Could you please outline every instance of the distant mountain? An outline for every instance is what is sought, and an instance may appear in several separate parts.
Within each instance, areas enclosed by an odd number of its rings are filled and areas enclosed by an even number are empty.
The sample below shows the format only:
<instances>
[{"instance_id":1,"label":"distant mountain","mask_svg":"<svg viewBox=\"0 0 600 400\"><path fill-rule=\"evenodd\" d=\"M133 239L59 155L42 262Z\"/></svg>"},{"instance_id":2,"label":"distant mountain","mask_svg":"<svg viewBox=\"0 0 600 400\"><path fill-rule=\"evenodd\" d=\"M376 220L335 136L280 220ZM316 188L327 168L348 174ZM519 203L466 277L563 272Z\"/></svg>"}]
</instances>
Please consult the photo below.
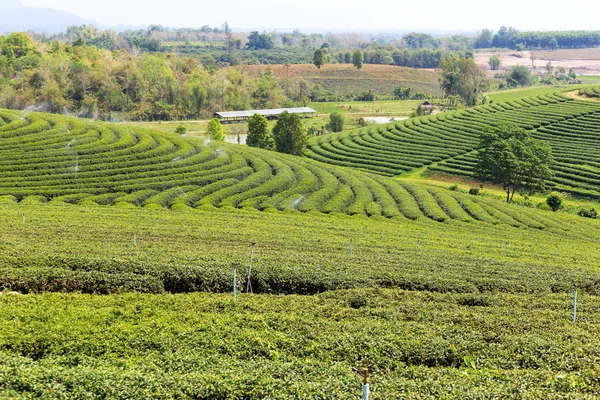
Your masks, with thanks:
<instances>
[{"instance_id":1,"label":"distant mountain","mask_svg":"<svg viewBox=\"0 0 600 400\"><path fill-rule=\"evenodd\" d=\"M97 25L94 21L88 20L66 12L52 9L43 9L24 6L17 0L0 0L0 34L9 33L15 31L23 31L32 30L41 33L54 33L66 30L67 27L73 25Z\"/></svg>"}]
</instances>

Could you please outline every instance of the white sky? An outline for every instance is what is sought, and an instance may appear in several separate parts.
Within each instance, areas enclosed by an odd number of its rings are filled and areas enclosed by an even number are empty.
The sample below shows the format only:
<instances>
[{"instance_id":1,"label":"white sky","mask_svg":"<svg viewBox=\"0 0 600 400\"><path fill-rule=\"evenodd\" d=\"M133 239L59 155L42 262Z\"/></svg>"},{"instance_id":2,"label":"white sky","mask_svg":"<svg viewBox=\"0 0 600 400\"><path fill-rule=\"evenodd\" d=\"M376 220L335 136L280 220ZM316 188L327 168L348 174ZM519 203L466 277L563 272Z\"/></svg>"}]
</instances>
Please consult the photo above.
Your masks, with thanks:
<instances>
[{"instance_id":1,"label":"white sky","mask_svg":"<svg viewBox=\"0 0 600 400\"><path fill-rule=\"evenodd\" d=\"M496 30L502 25L513 26L520 30L600 30L600 0L544 0L540 1L524 0L505 0L501 1L469 0L305 0L134 0L21 0L24 5L45 8L61 9L105 25L143 25L158 24L171 27L199 27L203 25L218 26L227 21L234 30L253 28L317 30L348 31L420 30L471 31L486 28Z\"/></svg>"}]
</instances>

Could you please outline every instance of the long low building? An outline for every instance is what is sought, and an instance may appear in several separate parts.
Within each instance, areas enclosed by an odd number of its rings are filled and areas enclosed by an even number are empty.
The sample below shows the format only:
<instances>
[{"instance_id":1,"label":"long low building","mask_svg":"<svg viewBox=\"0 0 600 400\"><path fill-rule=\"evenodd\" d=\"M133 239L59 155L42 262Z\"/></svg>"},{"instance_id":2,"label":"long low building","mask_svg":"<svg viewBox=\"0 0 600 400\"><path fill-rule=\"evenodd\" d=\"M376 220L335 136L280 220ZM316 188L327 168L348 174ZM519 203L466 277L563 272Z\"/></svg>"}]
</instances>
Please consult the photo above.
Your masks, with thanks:
<instances>
[{"instance_id":1,"label":"long low building","mask_svg":"<svg viewBox=\"0 0 600 400\"><path fill-rule=\"evenodd\" d=\"M278 109L256 110L217 112L215 113L215 117L220 119L223 122L229 122L244 121L254 114L258 114L264 116L269 119L276 119L279 115L285 111L291 114L300 114L312 117L317 113L314 109L307 107L300 108L284 108Z\"/></svg>"}]
</instances>

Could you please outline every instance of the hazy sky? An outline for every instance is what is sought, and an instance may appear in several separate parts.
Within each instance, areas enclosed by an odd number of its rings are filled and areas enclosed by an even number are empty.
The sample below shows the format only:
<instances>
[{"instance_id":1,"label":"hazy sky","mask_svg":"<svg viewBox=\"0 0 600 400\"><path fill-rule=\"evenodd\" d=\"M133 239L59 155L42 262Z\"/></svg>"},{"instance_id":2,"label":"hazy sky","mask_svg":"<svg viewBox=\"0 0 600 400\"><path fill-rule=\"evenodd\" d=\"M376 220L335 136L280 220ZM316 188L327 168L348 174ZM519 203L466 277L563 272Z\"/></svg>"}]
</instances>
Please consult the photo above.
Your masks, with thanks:
<instances>
[{"instance_id":1,"label":"hazy sky","mask_svg":"<svg viewBox=\"0 0 600 400\"><path fill-rule=\"evenodd\" d=\"M106 25L142 25L159 24L172 27L199 27L203 25L218 26L227 21L234 30L245 28L275 28L281 30L301 29L308 30L380 31L387 30L449 30L456 31L479 30L487 27L496 31L501 25L513 26L521 30L545 30L600 29L599 17L600 3L596 0L545 0L541 1L521 0L488 1L462 0L413 0L409 1L389 0L303 0L297 1L277 0L48 0L21 0L23 4L36 7L61 9Z\"/></svg>"}]
</instances>

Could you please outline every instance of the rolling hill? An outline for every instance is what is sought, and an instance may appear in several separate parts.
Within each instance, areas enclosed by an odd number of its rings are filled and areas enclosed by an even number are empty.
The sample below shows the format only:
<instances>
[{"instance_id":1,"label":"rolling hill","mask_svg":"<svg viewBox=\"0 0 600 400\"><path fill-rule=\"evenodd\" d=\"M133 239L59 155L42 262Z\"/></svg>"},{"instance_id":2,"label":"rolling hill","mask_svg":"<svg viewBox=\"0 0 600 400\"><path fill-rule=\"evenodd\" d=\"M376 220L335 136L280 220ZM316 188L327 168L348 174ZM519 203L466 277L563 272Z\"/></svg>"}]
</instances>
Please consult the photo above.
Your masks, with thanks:
<instances>
[{"instance_id":1,"label":"rolling hill","mask_svg":"<svg viewBox=\"0 0 600 400\"><path fill-rule=\"evenodd\" d=\"M63 31L70 26L75 25L97 25L94 21L88 20L66 12L52 9L43 9L25 6L17 0L3 0L0 4L0 33L9 33L15 31L26 31L31 30L42 33L55 33Z\"/></svg>"},{"instance_id":2,"label":"rolling hill","mask_svg":"<svg viewBox=\"0 0 600 400\"><path fill-rule=\"evenodd\" d=\"M0 111L0 290L0 398L221 399L348 399L360 395L360 380L351 368L372 366L372 398L508 398L586 399L600 396L598 329L600 284L598 260L599 221L510 205L487 197L410 184L376 174L242 146L215 143L148 130L41 113ZM577 321L572 320L574 288L580 288ZM246 273L254 292L247 292Z\"/></svg>"},{"instance_id":3,"label":"rolling hill","mask_svg":"<svg viewBox=\"0 0 600 400\"><path fill-rule=\"evenodd\" d=\"M422 117L383 126L376 126L313 138L309 142L309 156L313 159L337 165L347 166L388 176L393 176L426 166L432 171L456 175L471 176L477 157L478 136L481 131L501 121L513 123L532 132L535 138L548 141L552 147L555 160L553 170L555 174L550 183L556 190L600 200L600 165L598 161L600 157L600 103L576 100L561 93L540 95L510 101L494 103L469 109Z\"/></svg>"},{"instance_id":4,"label":"rolling hill","mask_svg":"<svg viewBox=\"0 0 600 400\"><path fill-rule=\"evenodd\" d=\"M542 229L556 226L552 219L534 210L526 210L486 198L421 186L310 160L252 148L179 137L169 134L47 114L1 111L0 116L0 168L0 195L9 196L19 201L31 198L47 201L184 208L189 207L208 209L228 207L262 210L336 213L416 219L427 218L441 222L450 220L487 222L493 224L507 224L518 227L525 226ZM421 166L420 162L407 159L393 160L403 168ZM389 171L388 167L374 159L372 167L376 172ZM454 150L458 156L466 154L470 150L440 146L441 151ZM428 146L436 144L428 139ZM429 156L436 155L431 149ZM456 146L462 145L455 139Z\"/></svg>"}]
</instances>

